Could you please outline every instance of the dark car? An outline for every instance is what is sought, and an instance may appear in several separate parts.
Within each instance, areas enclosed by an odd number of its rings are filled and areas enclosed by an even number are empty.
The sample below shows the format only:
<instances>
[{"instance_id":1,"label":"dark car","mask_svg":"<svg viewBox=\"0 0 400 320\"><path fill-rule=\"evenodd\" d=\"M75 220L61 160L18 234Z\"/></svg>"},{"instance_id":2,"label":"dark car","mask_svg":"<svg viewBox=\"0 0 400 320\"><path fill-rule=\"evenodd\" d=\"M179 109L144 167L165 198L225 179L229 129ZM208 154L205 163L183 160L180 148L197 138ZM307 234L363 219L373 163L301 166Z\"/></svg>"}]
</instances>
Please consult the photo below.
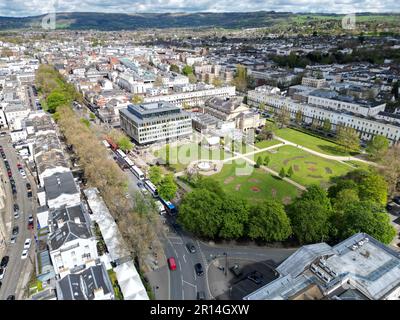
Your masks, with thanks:
<instances>
[{"instance_id":1,"label":"dark car","mask_svg":"<svg viewBox=\"0 0 400 320\"><path fill-rule=\"evenodd\" d=\"M247 277L247 279L248 279L256 284L262 284L263 280L263 276L260 272L256 271L254 271L250 273Z\"/></svg>"},{"instance_id":2,"label":"dark car","mask_svg":"<svg viewBox=\"0 0 400 320\"><path fill-rule=\"evenodd\" d=\"M26 183L26 187L28 191L29 191L33 190L31 188L31 184L30 183Z\"/></svg>"},{"instance_id":3,"label":"dark car","mask_svg":"<svg viewBox=\"0 0 400 320\"><path fill-rule=\"evenodd\" d=\"M15 300L15 296L13 295L9 295L7 298L7 300Z\"/></svg>"},{"instance_id":4,"label":"dark car","mask_svg":"<svg viewBox=\"0 0 400 320\"><path fill-rule=\"evenodd\" d=\"M4 256L1 261L0 263L0 267L5 268L8 264L9 260L9 256Z\"/></svg>"},{"instance_id":5,"label":"dark car","mask_svg":"<svg viewBox=\"0 0 400 320\"><path fill-rule=\"evenodd\" d=\"M12 231L12 235L17 235L19 232L19 227L17 226L15 226Z\"/></svg>"},{"instance_id":6,"label":"dark car","mask_svg":"<svg viewBox=\"0 0 400 320\"><path fill-rule=\"evenodd\" d=\"M190 242L186 244L186 246L189 252L192 253L196 253L196 249L193 243Z\"/></svg>"},{"instance_id":7,"label":"dark car","mask_svg":"<svg viewBox=\"0 0 400 320\"><path fill-rule=\"evenodd\" d=\"M204 273L203 268L201 264L202 263L197 263L196 265L195 263L194 269L195 267L195 271L198 276L202 276Z\"/></svg>"},{"instance_id":8,"label":"dark car","mask_svg":"<svg viewBox=\"0 0 400 320\"><path fill-rule=\"evenodd\" d=\"M14 212L19 211L19 205L18 204L14 204Z\"/></svg>"},{"instance_id":9,"label":"dark car","mask_svg":"<svg viewBox=\"0 0 400 320\"><path fill-rule=\"evenodd\" d=\"M201 291L197 292L197 300L206 300L205 292L204 291Z\"/></svg>"},{"instance_id":10,"label":"dark car","mask_svg":"<svg viewBox=\"0 0 400 320\"><path fill-rule=\"evenodd\" d=\"M8 177L12 177L12 173L11 170L7 170Z\"/></svg>"},{"instance_id":11,"label":"dark car","mask_svg":"<svg viewBox=\"0 0 400 320\"><path fill-rule=\"evenodd\" d=\"M27 226L28 230L33 230L34 229L34 225L33 222L28 222L28 228Z\"/></svg>"},{"instance_id":12,"label":"dark car","mask_svg":"<svg viewBox=\"0 0 400 320\"><path fill-rule=\"evenodd\" d=\"M397 196L393 198L393 202L394 202L399 205L400 205L400 196Z\"/></svg>"},{"instance_id":13,"label":"dark car","mask_svg":"<svg viewBox=\"0 0 400 320\"><path fill-rule=\"evenodd\" d=\"M16 186L12 186L12 192L14 196L17 192Z\"/></svg>"}]
</instances>

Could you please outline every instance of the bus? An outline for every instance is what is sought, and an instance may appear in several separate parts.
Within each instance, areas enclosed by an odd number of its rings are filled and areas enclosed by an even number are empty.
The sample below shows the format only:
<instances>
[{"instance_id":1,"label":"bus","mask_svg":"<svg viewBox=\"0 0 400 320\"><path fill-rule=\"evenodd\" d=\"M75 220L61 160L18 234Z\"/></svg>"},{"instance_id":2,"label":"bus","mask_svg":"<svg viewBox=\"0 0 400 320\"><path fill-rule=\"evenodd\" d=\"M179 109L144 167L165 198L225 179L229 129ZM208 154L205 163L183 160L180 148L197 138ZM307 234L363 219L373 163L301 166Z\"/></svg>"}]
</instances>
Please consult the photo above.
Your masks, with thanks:
<instances>
[{"instance_id":1,"label":"bus","mask_svg":"<svg viewBox=\"0 0 400 320\"><path fill-rule=\"evenodd\" d=\"M153 197L158 197L158 194L156 186L149 180L147 178L144 182L145 187L149 190Z\"/></svg>"},{"instance_id":2,"label":"bus","mask_svg":"<svg viewBox=\"0 0 400 320\"><path fill-rule=\"evenodd\" d=\"M105 147L107 148L111 148L110 144L106 141L108 140L103 140L102 142Z\"/></svg>"},{"instance_id":3,"label":"bus","mask_svg":"<svg viewBox=\"0 0 400 320\"><path fill-rule=\"evenodd\" d=\"M173 216L177 214L177 210L174 204L173 204L169 201L167 201L160 197L160 200L165 207L168 214L172 216Z\"/></svg>"},{"instance_id":4,"label":"bus","mask_svg":"<svg viewBox=\"0 0 400 320\"><path fill-rule=\"evenodd\" d=\"M107 137L106 138L105 140L109 143L112 150L114 151L118 149L118 147L116 143L114 143L114 142L111 138Z\"/></svg>"},{"instance_id":5,"label":"bus","mask_svg":"<svg viewBox=\"0 0 400 320\"><path fill-rule=\"evenodd\" d=\"M125 158L128 156L120 149L117 149L116 152L120 157L124 159Z\"/></svg>"},{"instance_id":6,"label":"bus","mask_svg":"<svg viewBox=\"0 0 400 320\"><path fill-rule=\"evenodd\" d=\"M144 180L144 174L137 166L133 166L130 168L133 173L138 179L143 180Z\"/></svg>"},{"instance_id":7,"label":"bus","mask_svg":"<svg viewBox=\"0 0 400 320\"><path fill-rule=\"evenodd\" d=\"M128 165L130 167L134 166L134 162L127 157L123 159L125 160L125 161Z\"/></svg>"}]
</instances>

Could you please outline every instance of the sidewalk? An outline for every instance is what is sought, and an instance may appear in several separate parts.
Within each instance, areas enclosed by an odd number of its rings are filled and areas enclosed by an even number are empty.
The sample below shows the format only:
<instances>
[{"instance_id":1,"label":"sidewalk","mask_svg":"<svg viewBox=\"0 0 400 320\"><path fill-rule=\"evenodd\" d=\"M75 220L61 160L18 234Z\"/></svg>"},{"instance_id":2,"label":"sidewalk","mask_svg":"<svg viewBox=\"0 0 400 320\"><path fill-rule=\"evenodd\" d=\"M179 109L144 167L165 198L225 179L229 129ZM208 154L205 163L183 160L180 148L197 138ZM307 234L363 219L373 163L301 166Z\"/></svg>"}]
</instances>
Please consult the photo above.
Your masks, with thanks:
<instances>
[{"instance_id":1,"label":"sidewalk","mask_svg":"<svg viewBox=\"0 0 400 320\"><path fill-rule=\"evenodd\" d=\"M168 267L169 266L165 265L164 266L153 271L151 271L145 274L145 275L149 281L150 284L153 292L155 296L155 300L168 300L170 299L169 294L169 280Z\"/></svg>"}]
</instances>

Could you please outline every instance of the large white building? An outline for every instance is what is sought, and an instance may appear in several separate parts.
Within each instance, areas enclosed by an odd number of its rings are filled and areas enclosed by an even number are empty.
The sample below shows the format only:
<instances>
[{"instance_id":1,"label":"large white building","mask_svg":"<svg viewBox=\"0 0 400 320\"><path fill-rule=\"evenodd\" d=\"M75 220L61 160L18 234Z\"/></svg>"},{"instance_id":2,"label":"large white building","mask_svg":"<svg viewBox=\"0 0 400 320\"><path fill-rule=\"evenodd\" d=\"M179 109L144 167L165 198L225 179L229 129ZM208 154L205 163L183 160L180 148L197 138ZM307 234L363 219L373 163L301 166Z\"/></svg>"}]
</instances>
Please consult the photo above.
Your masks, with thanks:
<instances>
[{"instance_id":1,"label":"large white building","mask_svg":"<svg viewBox=\"0 0 400 320\"><path fill-rule=\"evenodd\" d=\"M146 144L166 140L175 140L178 138L187 136L192 133L192 128L190 115L178 107L166 102L158 102L156 103L145 103L138 105L129 105L128 108L120 110L121 128L133 139L139 144Z\"/></svg>"},{"instance_id":2,"label":"large white building","mask_svg":"<svg viewBox=\"0 0 400 320\"><path fill-rule=\"evenodd\" d=\"M244 300L380 300L400 300L400 260L398 252L384 245L372 237L364 233L358 233L332 247L325 243L307 245L300 248L275 269L279 277L245 297Z\"/></svg>"},{"instance_id":3,"label":"large white building","mask_svg":"<svg viewBox=\"0 0 400 320\"><path fill-rule=\"evenodd\" d=\"M167 95L153 96L149 97L145 97L144 102L155 102L164 101L169 102L173 104L182 108L185 104L189 106L203 106L206 100L212 97L226 97L235 96L236 91L234 86L227 86L225 87L217 87L201 90L196 90L192 91L175 93Z\"/></svg>"},{"instance_id":4,"label":"large white building","mask_svg":"<svg viewBox=\"0 0 400 320\"><path fill-rule=\"evenodd\" d=\"M286 108L290 111L291 118L295 118L298 111L302 111L303 122L307 124L311 124L315 118L322 123L325 119L329 119L332 125L332 129L336 131L336 125L342 125L353 128L358 131L362 140L370 140L376 135L382 135L388 138L392 142L397 142L400 138L400 126L394 121L390 122L379 118L385 105L370 106L350 103L342 103L333 99L323 98L315 96L309 96L309 102L300 102L291 98L272 93L269 87L262 86L248 92L248 98L247 103L252 106L258 107L262 103L269 107L277 109Z\"/></svg>"}]
</instances>

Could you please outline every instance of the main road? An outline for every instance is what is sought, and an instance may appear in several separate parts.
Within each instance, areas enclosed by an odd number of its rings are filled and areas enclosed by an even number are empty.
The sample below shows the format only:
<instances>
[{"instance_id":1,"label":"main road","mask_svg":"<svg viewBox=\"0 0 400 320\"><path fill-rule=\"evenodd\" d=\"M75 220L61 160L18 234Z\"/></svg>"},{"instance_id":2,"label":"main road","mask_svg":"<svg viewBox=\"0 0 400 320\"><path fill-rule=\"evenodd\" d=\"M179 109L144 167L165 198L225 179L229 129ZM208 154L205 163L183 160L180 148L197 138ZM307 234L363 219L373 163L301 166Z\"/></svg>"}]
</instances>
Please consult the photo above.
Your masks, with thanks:
<instances>
[{"instance_id":1,"label":"main road","mask_svg":"<svg viewBox=\"0 0 400 320\"><path fill-rule=\"evenodd\" d=\"M17 163L23 163L12 146L9 141L9 137L0 137L0 144L3 148L10 166L12 172L12 176L15 180L17 191L16 198L11 195L11 188L6 169L4 164L4 160L0 158L0 166L1 170L4 174L5 186L7 198L7 202L11 200L11 206L8 202L6 206L7 211L5 216L9 228L7 228L8 236L7 246L5 255L9 256L9 261L4 276L0 290L0 300L4 300L10 295L15 295L16 299L21 299L24 293L25 287L29 279L30 272L33 270L35 246L35 242L33 236L33 231L28 229L28 216L34 213L34 205L32 200L35 195L35 192L32 197L28 198L27 194L26 183L29 182L29 175L26 169L27 178L22 177L17 168ZM33 241L29 250L29 256L25 259L21 259L21 255L24 247L24 241L29 238ZM11 235L11 231L14 226L19 226L19 232L15 244L10 243ZM20 215L18 219L14 219L13 206L16 202L19 206ZM33 190L35 189L32 181L30 181Z\"/></svg>"}]
</instances>

